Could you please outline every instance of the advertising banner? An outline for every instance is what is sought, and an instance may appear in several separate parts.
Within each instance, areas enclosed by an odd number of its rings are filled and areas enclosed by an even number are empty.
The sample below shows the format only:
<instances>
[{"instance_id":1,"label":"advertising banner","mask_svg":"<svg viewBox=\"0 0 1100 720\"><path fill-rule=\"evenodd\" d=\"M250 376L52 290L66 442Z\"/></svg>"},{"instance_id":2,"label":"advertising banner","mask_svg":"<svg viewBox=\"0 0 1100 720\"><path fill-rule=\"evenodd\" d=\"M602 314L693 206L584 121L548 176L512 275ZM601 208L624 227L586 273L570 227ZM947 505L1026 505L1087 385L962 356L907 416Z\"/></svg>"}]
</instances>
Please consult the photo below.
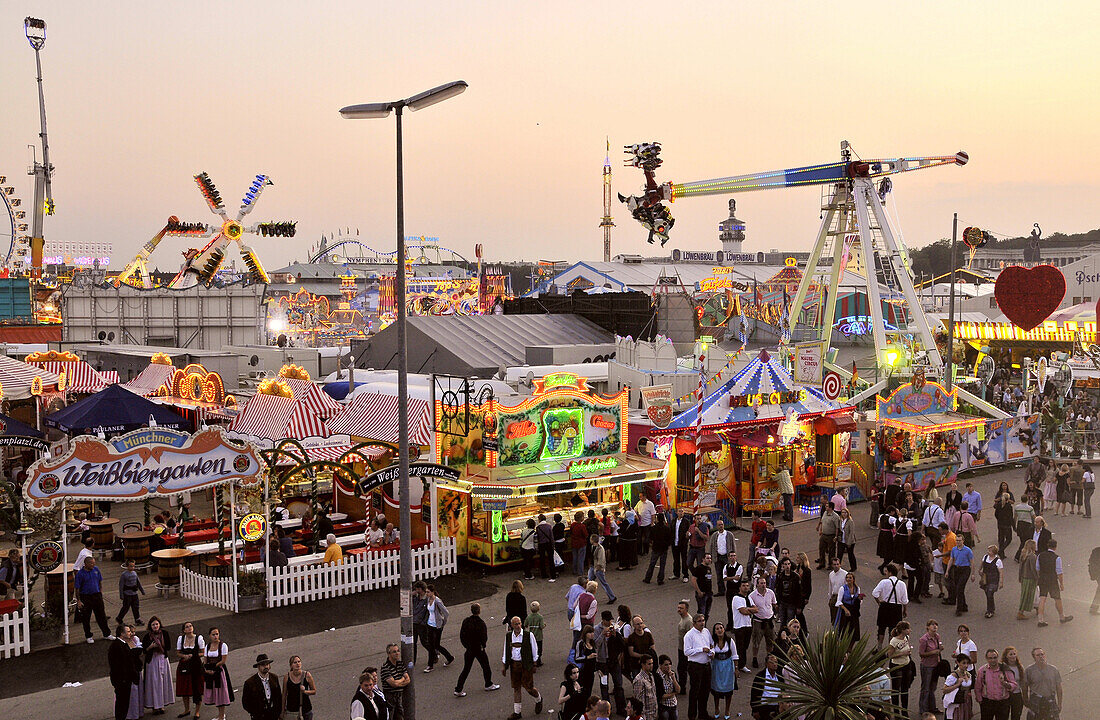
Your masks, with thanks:
<instances>
[{"instance_id":1,"label":"advertising banner","mask_svg":"<svg viewBox=\"0 0 1100 720\"><path fill-rule=\"evenodd\" d=\"M671 384L661 384L639 389L647 415L657 428L666 428L674 417L673 404L673 388Z\"/></svg>"},{"instance_id":2,"label":"advertising banner","mask_svg":"<svg viewBox=\"0 0 1100 720\"><path fill-rule=\"evenodd\" d=\"M1008 420L998 419L986 421L984 438L979 437L983 434L976 431L971 432L968 443L969 467L974 468L1005 463L1006 450L1005 435Z\"/></svg>"},{"instance_id":3,"label":"advertising banner","mask_svg":"<svg viewBox=\"0 0 1100 720\"><path fill-rule=\"evenodd\" d=\"M800 343L795 346L793 379L797 383L814 387L822 386L823 368L823 360L822 356L823 346L821 342Z\"/></svg>"},{"instance_id":4,"label":"advertising banner","mask_svg":"<svg viewBox=\"0 0 1100 720\"><path fill-rule=\"evenodd\" d=\"M1007 424L1005 461L1010 462L1033 457L1039 454L1040 426L1040 414L1035 414L1027 416L1017 416L1005 421Z\"/></svg>"},{"instance_id":5,"label":"advertising banner","mask_svg":"<svg viewBox=\"0 0 1100 720\"><path fill-rule=\"evenodd\" d=\"M259 481L262 467L256 448L248 444L237 445L226 440L217 427L192 434L159 427L138 430L107 441L88 436L76 439L71 450L60 458L37 461L30 467L23 495L35 510L48 507L63 499L100 500L116 501L141 499L152 494L167 495L198 490L233 481L249 484Z\"/></svg>"}]
</instances>

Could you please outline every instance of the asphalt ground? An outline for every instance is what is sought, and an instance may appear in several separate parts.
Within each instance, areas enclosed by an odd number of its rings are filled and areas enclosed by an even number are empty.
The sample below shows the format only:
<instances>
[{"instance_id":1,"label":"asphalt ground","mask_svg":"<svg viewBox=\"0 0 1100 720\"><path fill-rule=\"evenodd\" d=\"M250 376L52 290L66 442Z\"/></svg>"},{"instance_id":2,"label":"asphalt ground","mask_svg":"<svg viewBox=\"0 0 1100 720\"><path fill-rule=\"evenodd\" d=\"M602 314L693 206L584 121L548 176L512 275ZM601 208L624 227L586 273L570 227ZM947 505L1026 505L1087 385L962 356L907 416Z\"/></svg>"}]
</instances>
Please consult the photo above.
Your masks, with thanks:
<instances>
[{"instance_id":1,"label":"asphalt ground","mask_svg":"<svg viewBox=\"0 0 1100 720\"><path fill-rule=\"evenodd\" d=\"M230 648L230 669L236 688L251 674L256 654L263 651L275 659L274 669L284 674L290 654L300 654L319 685L314 705L317 720L346 718L359 671L383 663L385 644L398 638L397 594L392 590L268 611L260 611L222 622L223 638ZM1100 521L1071 516L1048 518L1064 561L1066 611L1076 617L1072 623L1039 628L1034 619L1016 621L1015 610L1019 595L1016 563L1008 559L1005 587L997 596L999 612L993 619L984 618L984 596L974 582L969 592L970 612L963 617L983 656L986 648L1017 647L1026 660L1033 646L1045 647L1050 662L1062 672L1066 699L1063 718L1089 718L1100 681L1100 618L1087 612L1096 586L1088 577L1087 567L1090 550L1100 543ZM490 629L489 654L495 681L506 686L499 691L484 693L477 664L465 686L467 698L452 696L460 665L440 666L424 675L425 658L422 652L413 674L419 719L506 718L512 710L510 689L500 675L500 655L504 639L502 620L505 593L519 572L489 574L467 568L440 586L440 596L451 608L451 620L443 632L443 644L462 660L458 629L471 601L480 594L484 617ZM2 661L0 672L8 696L0 701L0 717L95 719L112 717L113 693L106 675L106 645L100 642L92 646L68 647L46 662L32 656ZM671 581L662 586L641 583L645 564L632 571L607 573L618 600L643 617L654 635L658 653L675 653L676 602L691 595L687 585ZM540 601L547 621L544 665L536 675L536 685L547 699L545 713L553 708L570 639L565 616L565 596L569 582L564 578L553 584L539 579L526 583L526 599ZM858 582L868 594L879 579L873 529L867 524L869 508L863 504L852 506L861 534L857 543ZM928 617L939 619L945 643L954 643L955 610L930 599L923 604L910 606L908 617L918 637ZM813 521L781 526L781 545L816 556L817 542ZM806 611L811 633L821 631L827 623L826 574L815 572L813 594ZM1018 493L1023 484L1024 470L1011 468L972 478L990 508L992 492L1003 479ZM730 714L748 716L748 676L743 676ZM987 511L978 525L982 541L996 540L993 514ZM246 718L238 698L226 713L228 718ZM872 629L874 610L870 607L863 621L864 633ZM913 683L910 710L915 718L918 683ZM534 703L524 698L524 717L532 717ZM168 708L165 717L173 717L183 709L179 703ZM738 546L743 549L748 534L738 533ZM83 683L79 688L61 686L74 680ZM597 595L602 607L607 600L602 591ZM22 671L23 664L34 665L34 671ZM209 709L203 709L203 718L215 716Z\"/></svg>"}]
</instances>

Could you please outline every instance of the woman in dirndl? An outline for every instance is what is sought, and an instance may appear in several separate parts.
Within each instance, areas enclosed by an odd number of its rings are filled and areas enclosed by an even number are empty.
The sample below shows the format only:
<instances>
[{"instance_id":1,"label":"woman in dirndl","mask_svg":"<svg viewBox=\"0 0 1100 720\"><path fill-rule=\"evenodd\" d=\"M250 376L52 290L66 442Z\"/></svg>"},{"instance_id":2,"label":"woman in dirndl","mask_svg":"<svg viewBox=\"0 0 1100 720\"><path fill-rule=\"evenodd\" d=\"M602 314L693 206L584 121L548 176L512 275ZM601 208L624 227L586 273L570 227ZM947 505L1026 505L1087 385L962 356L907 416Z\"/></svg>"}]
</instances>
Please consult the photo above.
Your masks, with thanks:
<instances>
[{"instance_id":1,"label":"woman in dirndl","mask_svg":"<svg viewBox=\"0 0 1100 720\"><path fill-rule=\"evenodd\" d=\"M878 567L881 572L894 557L894 529L897 522L896 509L891 505L878 518L878 534L876 546L876 553L882 561Z\"/></svg>"},{"instance_id":2,"label":"woman in dirndl","mask_svg":"<svg viewBox=\"0 0 1100 720\"><path fill-rule=\"evenodd\" d=\"M226 665L229 651L228 646L221 641L220 630L216 627L212 627L208 633L209 641L206 648L203 652L203 663L204 687L203 704L218 707L218 720L225 720L226 707L235 699L232 684Z\"/></svg>"},{"instance_id":3,"label":"woman in dirndl","mask_svg":"<svg viewBox=\"0 0 1100 720\"><path fill-rule=\"evenodd\" d=\"M195 716L198 717L204 691L202 654L206 646L204 638L196 633L192 622L185 622L181 629L181 633L176 642L176 648L179 661L176 672L176 696L183 698L184 710L176 717L183 718L191 714L191 704L193 700Z\"/></svg>"},{"instance_id":4,"label":"woman in dirndl","mask_svg":"<svg viewBox=\"0 0 1100 720\"><path fill-rule=\"evenodd\" d=\"M168 658L168 651L172 646L174 638L164 629L157 615L149 619L148 630L143 639L145 662L143 685L144 706L153 710L153 714L163 714L165 706L174 703L174 692L171 668Z\"/></svg>"}]
</instances>

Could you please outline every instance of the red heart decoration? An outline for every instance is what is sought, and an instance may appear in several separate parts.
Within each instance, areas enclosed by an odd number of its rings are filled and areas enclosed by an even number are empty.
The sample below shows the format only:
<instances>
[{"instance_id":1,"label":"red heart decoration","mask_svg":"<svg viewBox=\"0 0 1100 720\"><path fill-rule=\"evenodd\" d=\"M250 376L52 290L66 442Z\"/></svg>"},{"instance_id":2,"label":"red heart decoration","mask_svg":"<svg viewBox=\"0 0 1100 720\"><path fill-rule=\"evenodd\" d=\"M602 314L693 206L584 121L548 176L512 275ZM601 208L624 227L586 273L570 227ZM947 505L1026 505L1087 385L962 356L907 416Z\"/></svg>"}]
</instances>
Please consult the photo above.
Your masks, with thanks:
<instances>
[{"instance_id":1,"label":"red heart decoration","mask_svg":"<svg viewBox=\"0 0 1100 720\"><path fill-rule=\"evenodd\" d=\"M1059 269L1051 265L1040 265L1033 268L1027 268L1019 266L1007 266L996 279L994 296L1000 309L1012 323L1026 332L1038 326L1058 308L1064 298L1066 290L1065 277Z\"/></svg>"}]
</instances>

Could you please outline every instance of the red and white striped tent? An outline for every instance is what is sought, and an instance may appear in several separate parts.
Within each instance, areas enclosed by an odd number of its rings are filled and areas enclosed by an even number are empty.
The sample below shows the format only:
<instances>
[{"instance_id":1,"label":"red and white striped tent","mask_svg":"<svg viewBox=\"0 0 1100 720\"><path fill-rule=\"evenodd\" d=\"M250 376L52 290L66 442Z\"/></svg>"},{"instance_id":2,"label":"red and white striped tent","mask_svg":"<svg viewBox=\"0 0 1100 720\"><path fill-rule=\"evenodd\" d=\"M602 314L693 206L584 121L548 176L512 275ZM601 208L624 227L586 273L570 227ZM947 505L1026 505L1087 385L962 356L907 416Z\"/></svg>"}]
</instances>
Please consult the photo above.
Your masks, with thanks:
<instances>
[{"instance_id":1,"label":"red and white striped tent","mask_svg":"<svg viewBox=\"0 0 1100 720\"><path fill-rule=\"evenodd\" d=\"M324 391L318 384L311 381L294 378L280 378L290 386L295 399L301 402L318 416L323 419L327 419L339 414L343 411L344 407Z\"/></svg>"},{"instance_id":2,"label":"red and white striped tent","mask_svg":"<svg viewBox=\"0 0 1100 720\"><path fill-rule=\"evenodd\" d=\"M113 383L105 377L85 361L79 360L75 361L32 361L27 363L59 376L64 371L66 378L66 389L75 393L95 393L107 387Z\"/></svg>"},{"instance_id":3,"label":"red and white striped tent","mask_svg":"<svg viewBox=\"0 0 1100 720\"><path fill-rule=\"evenodd\" d=\"M4 399L13 400L19 400L32 397L31 384L36 376L41 378L43 386L48 388L57 384L58 376L54 373L39 367L22 362L4 355L0 355L0 383L2 387Z\"/></svg>"},{"instance_id":4,"label":"red and white striped tent","mask_svg":"<svg viewBox=\"0 0 1100 720\"><path fill-rule=\"evenodd\" d=\"M248 440L262 447L273 447L277 441L289 438L305 440L306 453L310 460L336 459L352 446L350 439L346 435L335 442L323 442L327 438L332 438L333 434L323 419L300 400L279 396L258 394L250 398L228 427L227 436Z\"/></svg>"},{"instance_id":5,"label":"red and white striped tent","mask_svg":"<svg viewBox=\"0 0 1100 720\"><path fill-rule=\"evenodd\" d=\"M172 387L172 381L176 368L170 365L150 363L138 376L122 386L128 390L143 397L149 397L159 395L161 388L165 390L164 394L171 395Z\"/></svg>"},{"instance_id":6,"label":"red and white striped tent","mask_svg":"<svg viewBox=\"0 0 1100 720\"><path fill-rule=\"evenodd\" d=\"M329 421L329 427L333 433L346 434L353 438L394 443L398 442L401 428L398 419L398 400L397 396L375 393L365 393L355 396L342 413ZM433 443L432 408L427 400L409 397L408 401L409 443L430 447Z\"/></svg>"}]
</instances>

